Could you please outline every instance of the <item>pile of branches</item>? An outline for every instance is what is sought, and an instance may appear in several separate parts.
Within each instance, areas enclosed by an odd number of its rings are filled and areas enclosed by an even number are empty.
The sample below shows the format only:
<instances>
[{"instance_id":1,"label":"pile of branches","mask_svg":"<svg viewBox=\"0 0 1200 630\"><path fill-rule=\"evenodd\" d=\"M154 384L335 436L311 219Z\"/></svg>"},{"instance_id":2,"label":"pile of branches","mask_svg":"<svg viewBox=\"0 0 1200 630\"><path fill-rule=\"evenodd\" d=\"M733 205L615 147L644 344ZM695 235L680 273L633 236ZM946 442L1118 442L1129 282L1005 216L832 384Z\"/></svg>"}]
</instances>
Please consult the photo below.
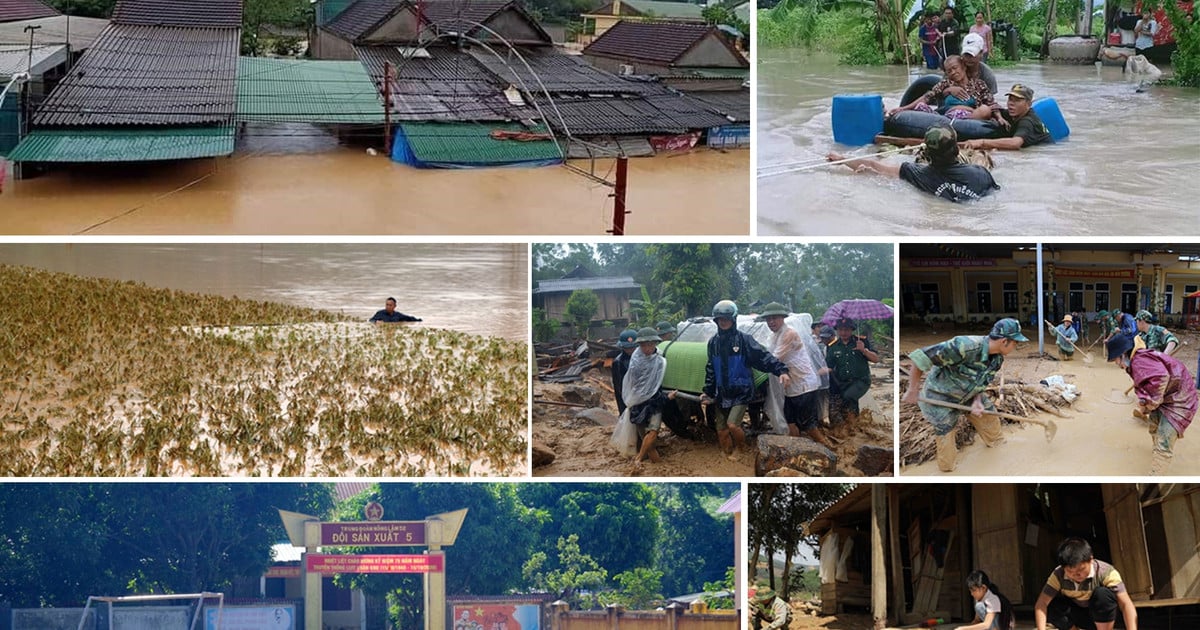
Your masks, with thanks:
<instances>
[{"instance_id":1,"label":"pile of branches","mask_svg":"<svg viewBox=\"0 0 1200 630\"><path fill-rule=\"evenodd\" d=\"M1061 409L1070 405L1063 397L1053 390L1040 384L1017 383L993 384L986 391L986 396L991 400L998 411L1024 417L1028 417L1040 411L1067 418ZM913 404L900 404L900 453L902 465L920 464L936 457L935 433L931 424L925 420L918 406ZM956 429L956 443L959 449L974 442L976 432L969 422L961 422ZM907 391L908 377L901 371L901 392Z\"/></svg>"}]
</instances>

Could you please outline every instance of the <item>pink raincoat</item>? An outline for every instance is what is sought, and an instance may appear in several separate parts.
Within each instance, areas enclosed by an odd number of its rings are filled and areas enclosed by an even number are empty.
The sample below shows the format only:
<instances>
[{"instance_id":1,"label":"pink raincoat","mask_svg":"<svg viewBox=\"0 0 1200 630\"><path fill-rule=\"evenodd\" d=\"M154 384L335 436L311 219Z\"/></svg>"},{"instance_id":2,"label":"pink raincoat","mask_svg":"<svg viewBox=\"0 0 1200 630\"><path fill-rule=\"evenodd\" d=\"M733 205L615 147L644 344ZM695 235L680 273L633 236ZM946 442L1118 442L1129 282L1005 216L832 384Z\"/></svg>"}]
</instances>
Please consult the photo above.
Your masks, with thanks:
<instances>
[{"instance_id":1,"label":"pink raincoat","mask_svg":"<svg viewBox=\"0 0 1200 630\"><path fill-rule=\"evenodd\" d=\"M1198 401L1194 378L1181 362L1162 352L1150 350L1140 350L1133 353L1130 366L1128 370L1134 381L1136 394L1141 402L1155 406L1170 423L1181 437L1197 413Z\"/></svg>"}]
</instances>

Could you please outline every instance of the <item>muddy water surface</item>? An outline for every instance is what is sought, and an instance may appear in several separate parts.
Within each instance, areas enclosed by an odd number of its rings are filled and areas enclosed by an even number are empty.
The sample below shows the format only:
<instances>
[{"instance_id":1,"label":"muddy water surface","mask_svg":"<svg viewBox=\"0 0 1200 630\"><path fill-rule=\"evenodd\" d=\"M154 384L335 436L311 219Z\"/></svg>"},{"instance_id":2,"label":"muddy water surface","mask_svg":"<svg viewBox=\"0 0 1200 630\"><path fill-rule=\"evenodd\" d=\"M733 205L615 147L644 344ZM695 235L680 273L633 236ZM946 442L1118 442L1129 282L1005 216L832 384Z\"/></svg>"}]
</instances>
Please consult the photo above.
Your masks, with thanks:
<instances>
[{"instance_id":1,"label":"muddy water surface","mask_svg":"<svg viewBox=\"0 0 1200 630\"><path fill-rule=\"evenodd\" d=\"M144 282L150 286L295 305L343 313L366 320L392 295L398 300L397 310L423 318L419 325L523 341L527 340L527 246L523 244L9 244L0 246L0 263L25 265L78 275ZM63 308L70 312L70 296L63 296Z\"/></svg>"},{"instance_id":2,"label":"muddy water surface","mask_svg":"<svg viewBox=\"0 0 1200 630\"><path fill-rule=\"evenodd\" d=\"M1018 82L1058 101L1072 133L1065 142L1016 152L996 152L995 178L1003 189L976 203L956 204L921 193L902 181L855 174L843 167L822 167L758 180L758 230L762 235L1035 234L1082 235L1196 234L1195 201L1200 193L1200 90L1157 86L1136 93L1137 83L1123 77L1120 68L1052 65L1031 62L994 70L1001 93ZM864 153L866 149L836 145L831 138L831 98L837 94L884 94L885 106L895 106L911 79L904 67L840 67L834 59L797 50L760 50L759 54L757 128L758 167L796 161L819 162L828 151Z\"/></svg>"},{"instance_id":3,"label":"muddy water surface","mask_svg":"<svg viewBox=\"0 0 1200 630\"><path fill-rule=\"evenodd\" d=\"M612 190L561 166L467 170L416 169L306 135L300 141L310 154L296 154L295 139L263 137L250 149L228 158L170 163L84 166L18 182L9 181L0 197L0 233L19 234L604 234L612 225ZM749 234L749 151L718 152L705 149L686 154L630 159L626 225L628 234ZM573 161L574 165L611 181L615 179L612 159L597 162Z\"/></svg>"}]
</instances>

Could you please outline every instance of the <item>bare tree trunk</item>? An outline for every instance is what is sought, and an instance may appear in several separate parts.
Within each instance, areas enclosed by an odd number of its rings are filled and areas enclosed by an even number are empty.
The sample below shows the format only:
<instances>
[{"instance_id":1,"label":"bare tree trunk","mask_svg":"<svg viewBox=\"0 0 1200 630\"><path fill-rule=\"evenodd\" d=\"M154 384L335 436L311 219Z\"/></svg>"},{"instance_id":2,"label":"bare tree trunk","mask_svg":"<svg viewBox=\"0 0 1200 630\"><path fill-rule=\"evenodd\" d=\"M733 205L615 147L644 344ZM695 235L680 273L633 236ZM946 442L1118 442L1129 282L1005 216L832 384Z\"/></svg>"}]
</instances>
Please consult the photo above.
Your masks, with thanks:
<instances>
[{"instance_id":1,"label":"bare tree trunk","mask_svg":"<svg viewBox=\"0 0 1200 630\"><path fill-rule=\"evenodd\" d=\"M780 595L786 598L790 587L790 576L792 568L790 553L785 559L783 574L781 578L781 584Z\"/></svg>"},{"instance_id":2,"label":"bare tree trunk","mask_svg":"<svg viewBox=\"0 0 1200 630\"><path fill-rule=\"evenodd\" d=\"M1048 58L1049 52L1049 43L1056 33L1056 24L1057 0L1050 0L1048 8L1047 20L1040 52L1043 59Z\"/></svg>"}]
</instances>

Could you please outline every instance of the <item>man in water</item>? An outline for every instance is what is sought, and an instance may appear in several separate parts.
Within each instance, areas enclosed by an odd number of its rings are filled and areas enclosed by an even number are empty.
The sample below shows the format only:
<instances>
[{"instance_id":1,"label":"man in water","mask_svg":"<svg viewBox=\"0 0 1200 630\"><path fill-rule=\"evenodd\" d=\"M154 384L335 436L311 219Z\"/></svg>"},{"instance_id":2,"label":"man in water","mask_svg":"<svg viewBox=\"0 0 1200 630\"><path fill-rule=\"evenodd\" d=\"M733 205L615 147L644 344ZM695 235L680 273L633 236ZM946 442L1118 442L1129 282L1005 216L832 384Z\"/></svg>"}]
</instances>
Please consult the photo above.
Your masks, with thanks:
<instances>
[{"instance_id":1,"label":"man in water","mask_svg":"<svg viewBox=\"0 0 1200 630\"><path fill-rule=\"evenodd\" d=\"M922 153L928 164L909 162L894 164L871 158L862 158L848 161L844 164L858 172L868 171L905 180L922 191L956 202L975 200L987 195L999 188L989 171L981 165L963 163L960 156L956 133L952 127L931 127L926 133ZM829 161L837 161L845 159L841 154L830 153L826 156Z\"/></svg>"},{"instance_id":2,"label":"man in water","mask_svg":"<svg viewBox=\"0 0 1200 630\"><path fill-rule=\"evenodd\" d=\"M385 302L385 308L376 312L369 321L372 322L383 322L387 323L402 322L420 322L422 319L395 311L397 303L394 297L388 297Z\"/></svg>"},{"instance_id":3,"label":"man in water","mask_svg":"<svg viewBox=\"0 0 1200 630\"><path fill-rule=\"evenodd\" d=\"M992 70L984 61L987 46L982 36L973 32L963 39L961 58L963 64L966 68L968 78L978 78L983 80L993 95L998 92L995 76Z\"/></svg>"},{"instance_id":4,"label":"man in water","mask_svg":"<svg viewBox=\"0 0 1200 630\"><path fill-rule=\"evenodd\" d=\"M938 25L938 29L942 36L941 40L944 46L944 53L943 58L953 55L958 55L960 51L961 32L962 28L955 18L954 9L948 6L943 13L942 17Z\"/></svg>"},{"instance_id":5,"label":"man in water","mask_svg":"<svg viewBox=\"0 0 1200 630\"><path fill-rule=\"evenodd\" d=\"M980 149L1019 150L1026 147L1053 141L1048 129L1036 113L1031 109L1034 92L1031 88L1018 83L1006 94L1007 100L1006 108L1001 114L1008 138L969 140L963 143L964 148Z\"/></svg>"}]
</instances>

